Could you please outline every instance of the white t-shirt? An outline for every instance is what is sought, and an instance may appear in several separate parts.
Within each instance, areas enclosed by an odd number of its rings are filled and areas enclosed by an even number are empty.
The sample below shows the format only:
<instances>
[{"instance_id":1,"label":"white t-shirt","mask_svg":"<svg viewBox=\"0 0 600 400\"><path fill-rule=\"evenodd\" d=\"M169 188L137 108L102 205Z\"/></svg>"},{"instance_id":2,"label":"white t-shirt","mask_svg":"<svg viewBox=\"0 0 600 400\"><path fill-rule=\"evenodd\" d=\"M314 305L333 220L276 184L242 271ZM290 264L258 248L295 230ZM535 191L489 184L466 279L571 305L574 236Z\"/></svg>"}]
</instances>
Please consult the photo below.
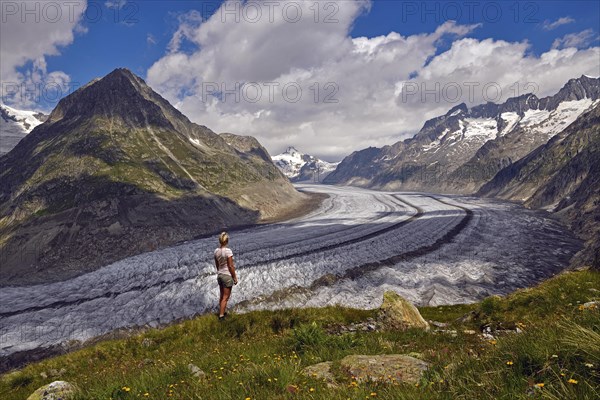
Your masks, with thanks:
<instances>
[{"instance_id":1,"label":"white t-shirt","mask_svg":"<svg viewBox=\"0 0 600 400\"><path fill-rule=\"evenodd\" d=\"M222 274L231 275L227 265L227 261L228 257L233 257L233 254L230 248L225 247L223 248L217 248L214 253L215 258L218 262L219 265L218 270L218 274Z\"/></svg>"}]
</instances>

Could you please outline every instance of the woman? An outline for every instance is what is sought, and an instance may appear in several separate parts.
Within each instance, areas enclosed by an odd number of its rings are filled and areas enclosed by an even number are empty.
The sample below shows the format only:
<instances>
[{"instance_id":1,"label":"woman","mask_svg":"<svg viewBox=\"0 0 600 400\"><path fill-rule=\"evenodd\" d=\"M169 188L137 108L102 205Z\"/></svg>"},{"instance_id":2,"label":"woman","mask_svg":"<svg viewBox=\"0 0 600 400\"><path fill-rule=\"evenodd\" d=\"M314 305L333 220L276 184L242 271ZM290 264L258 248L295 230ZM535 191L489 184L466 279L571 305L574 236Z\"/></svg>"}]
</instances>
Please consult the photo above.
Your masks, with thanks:
<instances>
[{"instance_id":1,"label":"woman","mask_svg":"<svg viewBox=\"0 0 600 400\"><path fill-rule=\"evenodd\" d=\"M226 232L222 232L219 237L220 247L215 250L214 257L218 275L217 279L220 289L219 312L219 320L223 320L226 314L225 310L230 296L233 285L237 285L238 281L233 261L233 253L227 246L230 238Z\"/></svg>"}]
</instances>

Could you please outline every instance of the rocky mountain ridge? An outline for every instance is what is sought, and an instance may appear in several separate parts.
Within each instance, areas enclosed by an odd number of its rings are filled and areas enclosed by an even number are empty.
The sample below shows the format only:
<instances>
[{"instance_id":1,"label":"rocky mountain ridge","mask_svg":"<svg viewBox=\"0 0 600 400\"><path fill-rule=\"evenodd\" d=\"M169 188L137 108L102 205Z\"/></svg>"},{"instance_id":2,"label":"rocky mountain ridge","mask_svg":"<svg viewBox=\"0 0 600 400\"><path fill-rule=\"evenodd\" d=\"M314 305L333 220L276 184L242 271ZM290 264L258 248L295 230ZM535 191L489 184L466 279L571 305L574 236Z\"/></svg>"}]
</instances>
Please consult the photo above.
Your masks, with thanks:
<instances>
[{"instance_id":1,"label":"rocky mountain ridge","mask_svg":"<svg viewBox=\"0 0 600 400\"><path fill-rule=\"evenodd\" d=\"M336 170L326 178L325 183L354 185L384 189L417 190L451 193L474 193L501 169L526 155L563 130L583 113L600 101L600 78L582 77L568 81L558 93L541 99L532 94L512 98L501 104L488 103L469 108L464 104L456 105L444 115L426 121L422 129L412 138L379 149L371 148L355 152L342 161Z\"/></svg>"}]
</instances>

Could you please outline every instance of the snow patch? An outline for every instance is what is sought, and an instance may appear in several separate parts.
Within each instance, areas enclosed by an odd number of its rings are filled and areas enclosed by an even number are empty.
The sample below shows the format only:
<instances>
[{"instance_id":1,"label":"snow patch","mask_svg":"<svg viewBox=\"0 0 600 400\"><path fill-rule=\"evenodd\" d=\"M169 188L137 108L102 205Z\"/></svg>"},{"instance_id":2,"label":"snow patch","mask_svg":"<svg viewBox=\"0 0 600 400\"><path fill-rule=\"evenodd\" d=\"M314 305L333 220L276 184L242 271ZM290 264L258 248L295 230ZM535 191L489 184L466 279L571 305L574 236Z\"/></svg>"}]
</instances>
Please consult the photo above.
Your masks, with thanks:
<instances>
[{"instance_id":1,"label":"snow patch","mask_svg":"<svg viewBox=\"0 0 600 400\"><path fill-rule=\"evenodd\" d=\"M526 126L530 126L537 125L546 120L550 116L550 112L546 110L542 110L530 109L525 112L523 117L520 122L520 124Z\"/></svg>"},{"instance_id":2,"label":"snow patch","mask_svg":"<svg viewBox=\"0 0 600 400\"><path fill-rule=\"evenodd\" d=\"M576 120L579 116L592 107L596 102L589 98L585 98L580 100L565 101L560 103L555 110L551 111L543 110L529 110L525 113L525 117L521 120L521 124L532 128L536 132L547 136L547 140L559 133Z\"/></svg>"},{"instance_id":3,"label":"snow patch","mask_svg":"<svg viewBox=\"0 0 600 400\"><path fill-rule=\"evenodd\" d=\"M482 139L485 141L495 139L498 131L497 128L497 122L495 119L487 118L465 118L466 128L463 134L465 139L473 138Z\"/></svg>"},{"instance_id":4,"label":"snow patch","mask_svg":"<svg viewBox=\"0 0 600 400\"><path fill-rule=\"evenodd\" d=\"M501 114L501 118L506 122L506 126L503 129L499 134L499 136L503 136L512 131L520 120L520 116L515 112L506 112Z\"/></svg>"}]
</instances>

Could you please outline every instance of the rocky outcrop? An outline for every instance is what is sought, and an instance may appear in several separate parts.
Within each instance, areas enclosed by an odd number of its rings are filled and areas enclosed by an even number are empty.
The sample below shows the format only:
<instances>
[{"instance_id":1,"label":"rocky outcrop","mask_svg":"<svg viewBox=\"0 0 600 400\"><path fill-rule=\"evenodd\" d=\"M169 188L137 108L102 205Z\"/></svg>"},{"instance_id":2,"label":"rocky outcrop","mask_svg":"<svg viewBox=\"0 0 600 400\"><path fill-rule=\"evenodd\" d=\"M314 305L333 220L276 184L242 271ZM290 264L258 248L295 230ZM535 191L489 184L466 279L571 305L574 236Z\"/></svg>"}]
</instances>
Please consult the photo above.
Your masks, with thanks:
<instances>
[{"instance_id":1,"label":"rocky outcrop","mask_svg":"<svg viewBox=\"0 0 600 400\"><path fill-rule=\"evenodd\" d=\"M430 329L428 322L424 320L417 308L411 303L396 293L391 291L385 291L383 298L383 303L379 311L379 319L384 328L390 330L405 330L411 328L418 328L428 330Z\"/></svg>"},{"instance_id":2,"label":"rocky outcrop","mask_svg":"<svg viewBox=\"0 0 600 400\"><path fill-rule=\"evenodd\" d=\"M390 354L388 355L351 355L346 357L341 360L341 369L358 382L368 382L407 383L414 384L419 382L424 373L428 368L428 363L422 360L406 355Z\"/></svg>"},{"instance_id":3,"label":"rocky outcrop","mask_svg":"<svg viewBox=\"0 0 600 400\"><path fill-rule=\"evenodd\" d=\"M412 384L418 383L429 366L427 362L411 356L402 354L388 354L384 355L349 355L340 360L340 370L356 383L373 382L385 384L407 383ZM322 380L326 383L328 387L337 387L338 383L331 369L333 362L322 362L305 368L302 373L309 377Z\"/></svg>"},{"instance_id":4,"label":"rocky outcrop","mask_svg":"<svg viewBox=\"0 0 600 400\"><path fill-rule=\"evenodd\" d=\"M76 390L74 386L68 382L62 381L55 381L39 388L26 399L29 400L68 400L74 398Z\"/></svg>"}]
</instances>

